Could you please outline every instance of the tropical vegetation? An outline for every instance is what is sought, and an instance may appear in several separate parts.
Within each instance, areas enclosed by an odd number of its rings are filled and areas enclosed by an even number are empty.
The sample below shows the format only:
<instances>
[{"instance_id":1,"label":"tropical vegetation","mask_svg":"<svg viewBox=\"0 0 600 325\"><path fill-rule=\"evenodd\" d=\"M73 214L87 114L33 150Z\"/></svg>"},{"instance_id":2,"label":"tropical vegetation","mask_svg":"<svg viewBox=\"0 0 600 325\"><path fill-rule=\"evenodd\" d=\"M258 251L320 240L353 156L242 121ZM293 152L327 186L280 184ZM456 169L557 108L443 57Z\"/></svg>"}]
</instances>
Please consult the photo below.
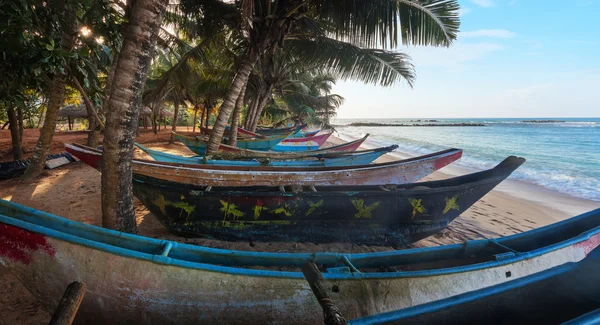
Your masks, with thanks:
<instances>
[{"instance_id":1,"label":"tropical vegetation","mask_svg":"<svg viewBox=\"0 0 600 325\"><path fill-rule=\"evenodd\" d=\"M136 229L131 182L131 160L140 112L148 109L155 132L166 111L172 118L174 131L182 115L195 127L212 125L207 156L214 154L223 137L227 125L231 126L229 136L235 143L238 125L254 131L261 124L276 126L298 121L331 129L331 120L344 100L343 94L331 93L337 80L355 80L386 87L403 81L411 87L415 81L415 69L409 56L399 51L399 46L449 46L456 38L459 26L458 0L233 0L184 0L168 4L161 0L96 1L92 0L72 1L15 0L0 2L1 35L0 50L0 126L10 128L15 159L22 158L21 140L24 127L41 127L39 140L25 178L35 177L41 173L57 122L57 111L67 103L82 102L88 113L88 144L97 145L99 131L103 134L102 196L103 226L135 233Z\"/></svg>"}]
</instances>

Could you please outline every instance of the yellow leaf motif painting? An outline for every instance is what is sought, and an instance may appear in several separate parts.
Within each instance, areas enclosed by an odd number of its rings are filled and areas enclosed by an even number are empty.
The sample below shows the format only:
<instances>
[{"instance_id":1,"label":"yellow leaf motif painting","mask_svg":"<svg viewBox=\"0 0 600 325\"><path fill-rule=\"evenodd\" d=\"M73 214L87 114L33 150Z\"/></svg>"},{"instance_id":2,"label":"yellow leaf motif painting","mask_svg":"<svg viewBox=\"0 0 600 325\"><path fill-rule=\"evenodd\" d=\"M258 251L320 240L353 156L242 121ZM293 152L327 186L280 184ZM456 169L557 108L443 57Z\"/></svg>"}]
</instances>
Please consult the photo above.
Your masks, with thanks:
<instances>
[{"instance_id":1,"label":"yellow leaf motif painting","mask_svg":"<svg viewBox=\"0 0 600 325\"><path fill-rule=\"evenodd\" d=\"M238 218L243 216L246 214L245 213L237 209L237 206L233 203L228 202L226 201L220 200L221 205L222 203L222 208L219 210L223 213L224 219L225 220L233 216L232 220L237 221Z\"/></svg>"},{"instance_id":2,"label":"yellow leaf motif painting","mask_svg":"<svg viewBox=\"0 0 600 325\"><path fill-rule=\"evenodd\" d=\"M257 205L253 208L254 214L254 220L257 220L260 216L263 210L264 211L268 211L268 208L264 207L261 205Z\"/></svg>"},{"instance_id":3,"label":"yellow leaf motif painting","mask_svg":"<svg viewBox=\"0 0 600 325\"><path fill-rule=\"evenodd\" d=\"M427 210L422 204L422 199L416 199L410 198L408 199L413 208L411 219L414 219L418 213L419 214L425 213L428 211Z\"/></svg>"},{"instance_id":4,"label":"yellow leaf motif painting","mask_svg":"<svg viewBox=\"0 0 600 325\"><path fill-rule=\"evenodd\" d=\"M165 205L166 207L167 203L165 200L163 195L159 195L152 203L158 207L160 211L163 215L166 215L166 210Z\"/></svg>"},{"instance_id":5,"label":"yellow leaf motif painting","mask_svg":"<svg viewBox=\"0 0 600 325\"><path fill-rule=\"evenodd\" d=\"M369 206L365 206L364 200L360 199L352 199L351 201L354 206L358 211L355 215L355 218L359 219L362 218L371 219L373 210L377 208L381 202L377 202Z\"/></svg>"},{"instance_id":6,"label":"yellow leaf motif painting","mask_svg":"<svg viewBox=\"0 0 600 325\"><path fill-rule=\"evenodd\" d=\"M289 206L288 204L284 204L284 205L277 208L273 210L272 211L273 214L283 214L286 216L292 216L292 214L289 210Z\"/></svg>"},{"instance_id":7,"label":"yellow leaf motif painting","mask_svg":"<svg viewBox=\"0 0 600 325\"><path fill-rule=\"evenodd\" d=\"M316 203L309 201L308 202L310 206L310 207L306 214L305 215L307 216L311 214L316 210L318 209L323 205L324 201L322 200L321 200Z\"/></svg>"},{"instance_id":8,"label":"yellow leaf motif painting","mask_svg":"<svg viewBox=\"0 0 600 325\"><path fill-rule=\"evenodd\" d=\"M459 210L459 206L456 202L459 196L459 194L457 194L451 198L445 198L445 199L446 204L442 214L445 214L451 210L453 209L455 210Z\"/></svg>"}]
</instances>

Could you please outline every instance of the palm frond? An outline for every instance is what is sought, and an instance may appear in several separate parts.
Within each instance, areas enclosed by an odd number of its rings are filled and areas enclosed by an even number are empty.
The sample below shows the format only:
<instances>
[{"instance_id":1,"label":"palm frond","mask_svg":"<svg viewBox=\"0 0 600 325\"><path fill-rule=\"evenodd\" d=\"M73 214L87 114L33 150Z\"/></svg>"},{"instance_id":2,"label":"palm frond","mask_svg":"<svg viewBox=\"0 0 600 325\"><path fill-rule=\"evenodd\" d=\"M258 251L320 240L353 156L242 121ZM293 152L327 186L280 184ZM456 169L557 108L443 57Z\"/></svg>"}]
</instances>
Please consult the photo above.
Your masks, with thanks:
<instances>
[{"instance_id":1,"label":"palm frond","mask_svg":"<svg viewBox=\"0 0 600 325\"><path fill-rule=\"evenodd\" d=\"M397 47L398 39L402 39L402 44L442 46L449 46L456 38L460 22L458 13L459 7L458 0L346 0L342 6L339 0L312 0L320 21L328 22L334 38L371 48L382 47Z\"/></svg>"},{"instance_id":2,"label":"palm frond","mask_svg":"<svg viewBox=\"0 0 600 325\"><path fill-rule=\"evenodd\" d=\"M384 86L389 86L404 78L412 88L412 86L416 77L414 67L408 55L400 53L377 49L364 49L352 44L325 37L316 37L312 38L293 38L286 41L287 50L294 52L301 60L307 64L320 67L341 79L351 79Z\"/></svg>"}]
</instances>

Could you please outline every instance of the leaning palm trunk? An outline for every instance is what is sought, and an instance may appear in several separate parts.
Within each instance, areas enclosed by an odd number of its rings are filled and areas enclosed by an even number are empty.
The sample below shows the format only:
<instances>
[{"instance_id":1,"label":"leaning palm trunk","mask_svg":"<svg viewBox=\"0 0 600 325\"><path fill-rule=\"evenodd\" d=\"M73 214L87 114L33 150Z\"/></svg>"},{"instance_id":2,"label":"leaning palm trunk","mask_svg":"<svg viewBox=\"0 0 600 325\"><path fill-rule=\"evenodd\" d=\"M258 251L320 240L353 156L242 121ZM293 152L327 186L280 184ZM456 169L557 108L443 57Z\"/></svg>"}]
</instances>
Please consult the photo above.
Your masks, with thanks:
<instances>
[{"instance_id":1,"label":"leaning palm trunk","mask_svg":"<svg viewBox=\"0 0 600 325\"><path fill-rule=\"evenodd\" d=\"M132 158L134 138L138 123L139 111L141 104L142 94L153 54L158 32L165 12L166 2L159 0L137 0L132 9L130 19L124 33L124 38L108 99L102 163L102 206L103 218L102 222L104 227L132 233L136 233L137 229L133 202L131 162Z\"/></svg>"},{"instance_id":2,"label":"leaning palm trunk","mask_svg":"<svg viewBox=\"0 0 600 325\"><path fill-rule=\"evenodd\" d=\"M198 104L195 104L194 109L193 125L193 129L192 132L195 133L195 131L197 120L197 115L199 108Z\"/></svg>"},{"instance_id":3,"label":"leaning palm trunk","mask_svg":"<svg viewBox=\"0 0 600 325\"><path fill-rule=\"evenodd\" d=\"M97 129L97 122L91 110L93 110L93 108L87 108L88 111L88 118L89 126L87 142L87 146L94 148L98 146L99 131ZM86 106L87 107L87 103Z\"/></svg>"},{"instance_id":4,"label":"leaning palm trunk","mask_svg":"<svg viewBox=\"0 0 600 325\"><path fill-rule=\"evenodd\" d=\"M25 172L23 179L27 180L40 175L44 169L46 157L49 153L56 124L58 111L64 101L66 76L58 70L53 77L50 89L48 105L45 118L35 150L29 166ZM63 50L70 51L76 39L75 25L71 24L64 27L59 47ZM73 17L73 9L70 5L65 5L66 15L65 21L73 23L74 19L68 19Z\"/></svg>"},{"instance_id":5,"label":"leaning palm trunk","mask_svg":"<svg viewBox=\"0 0 600 325\"><path fill-rule=\"evenodd\" d=\"M219 113L208 142L205 158L210 156L217 151L222 139L226 125L242 89L246 85L251 71L258 58L258 54L253 50L251 50L241 64L237 71L236 75L228 92L220 108Z\"/></svg>"},{"instance_id":6,"label":"leaning palm trunk","mask_svg":"<svg viewBox=\"0 0 600 325\"><path fill-rule=\"evenodd\" d=\"M177 122L179 110L179 104L180 104L178 100L175 100L174 106L174 114L172 122L172 131L169 142L170 144L174 143L175 138L174 137L174 133L172 132L176 132Z\"/></svg>"},{"instance_id":7,"label":"leaning palm trunk","mask_svg":"<svg viewBox=\"0 0 600 325\"><path fill-rule=\"evenodd\" d=\"M230 145L234 147L237 146L237 137L238 133L237 130L241 111L245 97L246 88L247 86L247 82L243 87L238 98L236 102L235 108L233 112L232 120L231 124L229 142L230 140Z\"/></svg>"},{"instance_id":8,"label":"leaning palm trunk","mask_svg":"<svg viewBox=\"0 0 600 325\"><path fill-rule=\"evenodd\" d=\"M249 106L249 109L246 116L244 126L247 130L250 130L252 124L252 120L257 108L259 101L259 95L256 95L256 98L254 98Z\"/></svg>"},{"instance_id":9,"label":"leaning palm trunk","mask_svg":"<svg viewBox=\"0 0 600 325\"><path fill-rule=\"evenodd\" d=\"M271 98L271 95L272 85L269 85L266 90L262 95L259 102L253 117L252 119L252 123L250 126L250 130L251 132L255 132L257 128L258 122L259 121L263 111L265 107Z\"/></svg>"},{"instance_id":10,"label":"leaning palm trunk","mask_svg":"<svg viewBox=\"0 0 600 325\"><path fill-rule=\"evenodd\" d=\"M17 110L18 116L17 114L18 120L19 134L19 138L22 142L24 130L24 113L22 108L20 107L19 106Z\"/></svg>"},{"instance_id":11,"label":"leaning palm trunk","mask_svg":"<svg viewBox=\"0 0 600 325\"><path fill-rule=\"evenodd\" d=\"M48 155L56 125L57 117L57 113L64 100L65 88L65 75L57 72L53 78L49 96L50 96L43 125L40 134L31 162L24 174L23 179L27 180L40 175L44 169L46 157Z\"/></svg>"},{"instance_id":12,"label":"leaning palm trunk","mask_svg":"<svg viewBox=\"0 0 600 325\"><path fill-rule=\"evenodd\" d=\"M22 151L22 137L21 137L16 114L15 110L13 107L8 108L9 127L11 136L13 155L14 160L20 160L23 158Z\"/></svg>"}]
</instances>

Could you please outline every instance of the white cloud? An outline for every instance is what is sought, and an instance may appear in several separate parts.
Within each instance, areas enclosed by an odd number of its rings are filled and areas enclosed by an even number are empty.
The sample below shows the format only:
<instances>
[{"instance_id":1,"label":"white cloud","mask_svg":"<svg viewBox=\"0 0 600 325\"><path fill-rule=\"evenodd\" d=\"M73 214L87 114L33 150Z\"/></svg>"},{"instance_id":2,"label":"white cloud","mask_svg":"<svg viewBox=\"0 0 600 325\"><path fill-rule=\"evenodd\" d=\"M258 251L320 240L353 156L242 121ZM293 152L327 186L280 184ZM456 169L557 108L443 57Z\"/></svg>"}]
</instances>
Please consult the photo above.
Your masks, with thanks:
<instances>
[{"instance_id":1,"label":"white cloud","mask_svg":"<svg viewBox=\"0 0 600 325\"><path fill-rule=\"evenodd\" d=\"M482 37L506 38L511 38L515 36L516 34L510 31L502 29L484 29L482 30L477 30L473 31L461 32L459 34L459 38Z\"/></svg>"},{"instance_id":2,"label":"white cloud","mask_svg":"<svg viewBox=\"0 0 600 325\"><path fill-rule=\"evenodd\" d=\"M493 7L494 5L493 1L491 0L471 0L471 2L479 6L484 7Z\"/></svg>"},{"instance_id":3,"label":"white cloud","mask_svg":"<svg viewBox=\"0 0 600 325\"><path fill-rule=\"evenodd\" d=\"M459 16L461 16L461 17L469 13L470 11L471 13L471 9L466 7L461 7L459 10Z\"/></svg>"}]
</instances>

